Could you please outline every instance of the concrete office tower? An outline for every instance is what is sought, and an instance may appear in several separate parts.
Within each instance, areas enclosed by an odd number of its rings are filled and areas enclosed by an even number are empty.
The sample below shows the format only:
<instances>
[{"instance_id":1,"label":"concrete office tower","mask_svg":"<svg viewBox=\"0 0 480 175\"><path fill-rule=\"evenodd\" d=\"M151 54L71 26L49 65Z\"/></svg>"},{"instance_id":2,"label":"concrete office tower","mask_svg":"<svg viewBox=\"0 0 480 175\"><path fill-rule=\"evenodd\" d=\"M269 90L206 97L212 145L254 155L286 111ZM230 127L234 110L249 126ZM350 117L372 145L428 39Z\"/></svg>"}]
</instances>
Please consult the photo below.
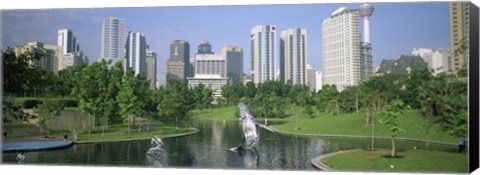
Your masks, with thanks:
<instances>
[{"instance_id":1,"label":"concrete office tower","mask_svg":"<svg viewBox=\"0 0 480 175\"><path fill-rule=\"evenodd\" d=\"M373 68L372 63L373 65L372 56L372 48L370 40L369 18L372 14L374 10L374 7L370 4L362 4L359 11L361 17L363 17L363 31L364 33L363 38L364 36L363 41L360 46L361 48L361 80L364 80L369 77L373 76Z\"/></svg>"},{"instance_id":2,"label":"concrete office tower","mask_svg":"<svg viewBox=\"0 0 480 175\"><path fill-rule=\"evenodd\" d=\"M147 50L146 53L147 74L147 78L150 82L150 88L153 89L156 87L157 79L156 75L157 69L157 54L154 52L150 50Z\"/></svg>"},{"instance_id":3,"label":"concrete office tower","mask_svg":"<svg viewBox=\"0 0 480 175\"><path fill-rule=\"evenodd\" d=\"M174 79L185 83L187 82L187 76L191 75L189 69L190 46L188 42L183 40L174 40L170 45L170 57L168 61L167 62L167 76L166 78L167 82L170 80Z\"/></svg>"},{"instance_id":4,"label":"concrete office tower","mask_svg":"<svg viewBox=\"0 0 480 175\"><path fill-rule=\"evenodd\" d=\"M219 75L222 77L227 77L227 65L226 60L223 56L219 55L209 54L197 54L199 55L195 55L195 66L194 71L195 69L195 75Z\"/></svg>"},{"instance_id":5,"label":"concrete office tower","mask_svg":"<svg viewBox=\"0 0 480 175\"><path fill-rule=\"evenodd\" d=\"M243 69L244 71L243 62L243 50L241 47L233 46L225 46L221 51L221 55L226 59L227 63L227 77L231 79L230 80L232 84L243 83Z\"/></svg>"},{"instance_id":6,"label":"concrete office tower","mask_svg":"<svg viewBox=\"0 0 480 175\"><path fill-rule=\"evenodd\" d=\"M45 54L38 60L35 60L28 63L32 65L33 65L45 70L51 71L56 74L58 73L58 67L63 65L59 65L59 61L57 60L63 60L63 49L61 46L55 45L48 45L41 42L37 42L35 41L33 42L29 42L24 45L18 46L15 49L15 53L17 56L24 53L29 52L36 52Z\"/></svg>"},{"instance_id":7,"label":"concrete office tower","mask_svg":"<svg viewBox=\"0 0 480 175\"><path fill-rule=\"evenodd\" d=\"M340 92L348 86L357 85L361 82L360 40L359 25L359 11L356 9L349 9L345 7L341 7L332 13L330 17L322 21L322 33L323 81L323 85L335 85Z\"/></svg>"},{"instance_id":8,"label":"concrete office tower","mask_svg":"<svg viewBox=\"0 0 480 175\"><path fill-rule=\"evenodd\" d=\"M456 73L462 69L468 68L469 52L469 6L470 2L450 2L449 6L450 12L450 28L451 50L452 54L451 59L451 63L450 67L452 72Z\"/></svg>"},{"instance_id":9,"label":"concrete office tower","mask_svg":"<svg viewBox=\"0 0 480 175\"><path fill-rule=\"evenodd\" d=\"M127 68L131 68L135 71L135 75L142 73L146 74L147 70L146 59L146 50L147 48L145 36L138 32L129 32L128 34L126 46L126 64Z\"/></svg>"},{"instance_id":10,"label":"concrete office tower","mask_svg":"<svg viewBox=\"0 0 480 175\"><path fill-rule=\"evenodd\" d=\"M198 45L197 52L196 54L214 54L214 52L212 52L212 47L207 40L203 40L201 43L201 44Z\"/></svg>"},{"instance_id":11,"label":"concrete office tower","mask_svg":"<svg viewBox=\"0 0 480 175\"><path fill-rule=\"evenodd\" d=\"M299 29L289 29L285 30L280 33L280 81L286 83L298 84L305 85L307 84L306 65L307 61L307 30L298 28Z\"/></svg>"},{"instance_id":12,"label":"concrete office tower","mask_svg":"<svg viewBox=\"0 0 480 175\"><path fill-rule=\"evenodd\" d=\"M204 85L212 90L213 104L217 104L217 99L221 97L222 87L227 84L228 80L227 73L227 61L224 57L220 55L208 54L197 54L194 59L195 61L194 66L195 64L195 77L187 77L189 86L194 87L200 84Z\"/></svg>"},{"instance_id":13,"label":"concrete office tower","mask_svg":"<svg viewBox=\"0 0 480 175\"><path fill-rule=\"evenodd\" d=\"M62 29L58 31L58 34L57 45L61 46L63 51L63 54L71 53L75 52L76 48L74 47L76 47L72 30L68 29Z\"/></svg>"},{"instance_id":14,"label":"concrete office tower","mask_svg":"<svg viewBox=\"0 0 480 175\"><path fill-rule=\"evenodd\" d=\"M126 64L125 57L125 24L124 19L121 19L113 17L108 17L103 20L102 28L101 49L101 59L113 60L113 63L118 62L123 62L125 68L126 67L125 62Z\"/></svg>"},{"instance_id":15,"label":"concrete office tower","mask_svg":"<svg viewBox=\"0 0 480 175\"><path fill-rule=\"evenodd\" d=\"M276 37L276 25L257 25L251 29L250 41L251 43L251 73L252 79L255 84L260 83L267 81L274 81L275 71L275 61L276 47L275 43Z\"/></svg>"}]
</instances>

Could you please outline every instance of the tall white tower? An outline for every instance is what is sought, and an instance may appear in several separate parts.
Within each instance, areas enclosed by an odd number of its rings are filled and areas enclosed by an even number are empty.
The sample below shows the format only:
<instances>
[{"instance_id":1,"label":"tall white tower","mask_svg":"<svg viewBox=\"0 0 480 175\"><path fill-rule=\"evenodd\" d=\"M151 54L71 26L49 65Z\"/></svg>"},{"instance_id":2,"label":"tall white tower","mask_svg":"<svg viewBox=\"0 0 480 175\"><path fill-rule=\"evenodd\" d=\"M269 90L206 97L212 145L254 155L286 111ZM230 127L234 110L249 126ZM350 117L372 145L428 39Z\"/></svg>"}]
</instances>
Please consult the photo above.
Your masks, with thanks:
<instances>
[{"instance_id":1,"label":"tall white tower","mask_svg":"<svg viewBox=\"0 0 480 175\"><path fill-rule=\"evenodd\" d=\"M261 83L267 81L275 81L275 59L276 47L275 43L276 37L276 25L257 25L251 29L250 41L251 43L251 73L254 84Z\"/></svg>"},{"instance_id":2,"label":"tall white tower","mask_svg":"<svg viewBox=\"0 0 480 175\"><path fill-rule=\"evenodd\" d=\"M369 22L369 18L372 14L374 10L374 7L370 4L364 4L360 6L360 16L362 16L364 20L364 43L370 43Z\"/></svg>"},{"instance_id":3,"label":"tall white tower","mask_svg":"<svg viewBox=\"0 0 480 175\"><path fill-rule=\"evenodd\" d=\"M372 14L374 9L372 5L370 4L364 4L360 6L359 13L362 18L363 16L364 22L364 39L362 43L361 41L361 60L360 58L361 66L361 80L365 80L369 77L373 76L373 64L372 47L370 41L369 19Z\"/></svg>"}]
</instances>

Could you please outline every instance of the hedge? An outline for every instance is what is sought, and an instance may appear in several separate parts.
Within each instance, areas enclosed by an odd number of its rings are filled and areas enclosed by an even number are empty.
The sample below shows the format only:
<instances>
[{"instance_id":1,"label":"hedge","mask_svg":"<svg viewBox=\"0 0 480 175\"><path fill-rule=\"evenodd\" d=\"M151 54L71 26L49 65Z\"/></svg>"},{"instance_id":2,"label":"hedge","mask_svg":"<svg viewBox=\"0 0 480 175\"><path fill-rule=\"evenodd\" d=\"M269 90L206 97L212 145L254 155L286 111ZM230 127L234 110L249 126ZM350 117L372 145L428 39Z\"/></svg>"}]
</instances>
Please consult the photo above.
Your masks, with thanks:
<instances>
[{"instance_id":1,"label":"hedge","mask_svg":"<svg viewBox=\"0 0 480 175\"><path fill-rule=\"evenodd\" d=\"M26 109L31 109L42 103L42 101L46 98L29 98L24 97L20 98L16 98L14 104L16 106ZM59 98L55 98L52 100L63 100L65 107L78 107L78 101L74 99L66 98L63 99Z\"/></svg>"}]
</instances>

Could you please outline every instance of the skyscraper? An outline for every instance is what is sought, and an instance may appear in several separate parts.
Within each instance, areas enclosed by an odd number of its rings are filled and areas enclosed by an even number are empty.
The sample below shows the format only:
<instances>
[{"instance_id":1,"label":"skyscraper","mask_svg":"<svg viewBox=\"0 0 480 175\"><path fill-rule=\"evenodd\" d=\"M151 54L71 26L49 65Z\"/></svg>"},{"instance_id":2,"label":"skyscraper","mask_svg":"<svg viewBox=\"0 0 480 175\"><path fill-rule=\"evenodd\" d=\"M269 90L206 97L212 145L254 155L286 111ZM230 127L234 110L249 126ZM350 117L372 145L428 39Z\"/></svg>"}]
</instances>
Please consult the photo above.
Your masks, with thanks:
<instances>
[{"instance_id":1,"label":"skyscraper","mask_svg":"<svg viewBox=\"0 0 480 175\"><path fill-rule=\"evenodd\" d=\"M113 61L113 64L119 61L123 62L125 68L125 55L124 51L125 47L125 24L124 19L121 19L113 17L109 17L104 19L102 26L101 52L101 59L109 59Z\"/></svg>"},{"instance_id":2,"label":"skyscraper","mask_svg":"<svg viewBox=\"0 0 480 175\"><path fill-rule=\"evenodd\" d=\"M198 46L197 50L197 54L215 54L212 51L212 47L207 40L203 40Z\"/></svg>"},{"instance_id":3,"label":"skyscraper","mask_svg":"<svg viewBox=\"0 0 480 175\"><path fill-rule=\"evenodd\" d=\"M152 88L152 89L156 87L156 83L157 79L156 75L157 69L157 54L154 52L148 49L147 48L146 55L147 73L147 79L150 80L150 88Z\"/></svg>"},{"instance_id":4,"label":"skyscraper","mask_svg":"<svg viewBox=\"0 0 480 175\"><path fill-rule=\"evenodd\" d=\"M167 81L173 79L177 80L181 82L185 82L187 81L186 77L190 75L189 62L190 50L190 46L188 42L184 40L174 40L170 45L170 57L168 61L167 62L167 78L166 76Z\"/></svg>"},{"instance_id":5,"label":"skyscraper","mask_svg":"<svg viewBox=\"0 0 480 175\"><path fill-rule=\"evenodd\" d=\"M306 85L307 83L306 67L307 61L307 30L298 28L299 29L289 29L285 30L280 33L280 81L286 83L290 82L293 84L297 84Z\"/></svg>"},{"instance_id":6,"label":"skyscraper","mask_svg":"<svg viewBox=\"0 0 480 175\"><path fill-rule=\"evenodd\" d=\"M363 80L373 75L372 56L372 47L370 41L369 19L372 14L374 10L374 7L370 4L362 4L359 12L361 17L363 17L363 26L364 36L363 34L364 39L361 43L361 80Z\"/></svg>"},{"instance_id":7,"label":"skyscraper","mask_svg":"<svg viewBox=\"0 0 480 175\"><path fill-rule=\"evenodd\" d=\"M250 41L251 43L251 74L254 84L261 83L267 81L274 81L275 71L275 59L276 47L275 43L276 37L276 25L257 25L251 29Z\"/></svg>"},{"instance_id":8,"label":"skyscraper","mask_svg":"<svg viewBox=\"0 0 480 175\"><path fill-rule=\"evenodd\" d=\"M196 54L194 60L195 69L194 67L195 73L195 77L187 77L189 86L194 87L200 84L204 85L212 90L213 104L216 104L219 97L221 97L222 87L227 84L228 80L227 75L227 61L224 57L220 55L210 54Z\"/></svg>"},{"instance_id":9,"label":"skyscraper","mask_svg":"<svg viewBox=\"0 0 480 175\"><path fill-rule=\"evenodd\" d=\"M469 52L468 47L469 49L469 6L470 2L450 2L449 6L450 10L450 28L451 50L452 54L451 59L451 63L450 67L452 72L456 73L460 70L468 67Z\"/></svg>"},{"instance_id":10,"label":"skyscraper","mask_svg":"<svg viewBox=\"0 0 480 175\"><path fill-rule=\"evenodd\" d=\"M135 75L142 73L146 74L147 70L146 59L146 41L145 36L138 32L129 32L127 40L126 49L126 66L134 69Z\"/></svg>"},{"instance_id":11,"label":"skyscraper","mask_svg":"<svg viewBox=\"0 0 480 175\"><path fill-rule=\"evenodd\" d=\"M332 13L330 17L322 21L322 46L323 54L322 52L323 62L323 84L325 85L329 84L336 85L338 90L341 91L348 86L357 85L361 80L361 75L360 44L359 19L359 9L349 9L345 7L341 7Z\"/></svg>"},{"instance_id":12,"label":"skyscraper","mask_svg":"<svg viewBox=\"0 0 480 175\"><path fill-rule=\"evenodd\" d=\"M243 68L244 70L243 63L243 50L241 47L233 46L225 46L221 51L221 55L226 59L227 63L227 76L233 84L242 83L243 81Z\"/></svg>"},{"instance_id":13,"label":"skyscraper","mask_svg":"<svg viewBox=\"0 0 480 175\"><path fill-rule=\"evenodd\" d=\"M63 50L63 54L71 53L75 52L76 48L73 33L70 29L62 29L58 31L58 34L57 45L61 46Z\"/></svg>"}]
</instances>

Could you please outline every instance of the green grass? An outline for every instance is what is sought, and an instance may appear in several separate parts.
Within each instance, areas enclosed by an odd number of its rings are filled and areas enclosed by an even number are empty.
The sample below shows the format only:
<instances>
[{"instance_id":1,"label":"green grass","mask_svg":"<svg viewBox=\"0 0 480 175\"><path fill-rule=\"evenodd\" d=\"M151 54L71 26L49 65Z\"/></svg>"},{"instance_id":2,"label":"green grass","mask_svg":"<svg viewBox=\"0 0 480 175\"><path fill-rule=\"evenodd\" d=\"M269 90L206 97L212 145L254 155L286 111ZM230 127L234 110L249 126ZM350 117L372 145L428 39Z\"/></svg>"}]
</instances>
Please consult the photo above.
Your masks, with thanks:
<instances>
[{"instance_id":1,"label":"green grass","mask_svg":"<svg viewBox=\"0 0 480 175\"><path fill-rule=\"evenodd\" d=\"M37 125L32 123L17 122L15 123L3 123L3 128L8 129L26 128L37 127Z\"/></svg>"},{"instance_id":2,"label":"green grass","mask_svg":"<svg viewBox=\"0 0 480 175\"><path fill-rule=\"evenodd\" d=\"M322 113L321 114L312 118L305 115L301 109L294 111L298 114L297 125L295 121L276 125L272 125L276 128L282 131L294 133L319 134L353 135L358 136L371 136L371 125L366 126L365 118L364 114L341 114L337 116L334 116L330 114ZM399 117L399 126L406 131L397 137L402 137L420 139L426 139L425 128L421 125L426 122L422 116L420 110L409 110ZM434 127L430 130L429 139L430 140L456 143L457 139L443 132L438 127ZM377 115L375 119L377 121L375 125L375 136L390 136L390 131L379 122L380 116ZM295 120L294 113L288 118Z\"/></svg>"},{"instance_id":3,"label":"green grass","mask_svg":"<svg viewBox=\"0 0 480 175\"><path fill-rule=\"evenodd\" d=\"M128 134L128 129L126 125L119 125L111 127L105 133L102 137L102 132L100 127L95 127L92 131L91 137L88 133L88 130L82 131L77 132L78 136L76 141L82 142L97 141L117 141L121 140L140 139L148 139L154 136L162 137L171 136L187 133L195 131L195 128L178 128L177 130L175 126L167 126L163 125L158 127L155 131L142 131L138 132L138 130L130 128L131 135Z\"/></svg>"},{"instance_id":4,"label":"green grass","mask_svg":"<svg viewBox=\"0 0 480 175\"><path fill-rule=\"evenodd\" d=\"M285 110L289 113L286 118L280 119L288 122L273 125L275 128L281 131L293 133L314 134L352 135L357 136L371 136L371 125L365 126L365 113L340 114L337 117L327 113L320 113L311 117L306 115L302 108L297 109ZM399 119L399 126L407 131L398 136L400 137L426 140L425 129L422 124L426 122L422 116L420 110L408 110ZM239 118L235 116L236 106L232 106L230 107L224 107L201 110L194 110L192 118L197 119L235 120ZM434 126L430 131L429 140L456 143L457 139L440 130L439 127ZM375 136L380 136L389 137L390 133L387 128L378 122L380 116L376 114ZM257 121L263 123L263 119L255 117ZM277 119L271 118L267 120L272 121Z\"/></svg>"},{"instance_id":5,"label":"green grass","mask_svg":"<svg viewBox=\"0 0 480 175\"><path fill-rule=\"evenodd\" d=\"M338 170L347 171L367 171L390 172L440 172L447 173L445 172L468 173L468 163L467 154L462 154L451 152L416 150L408 150L398 153L399 158L394 158L388 157L391 150L382 150L370 151L363 150L359 151L355 151L346 153L341 153L321 160L324 164ZM395 167L391 169L390 164Z\"/></svg>"},{"instance_id":6,"label":"green grass","mask_svg":"<svg viewBox=\"0 0 480 175\"><path fill-rule=\"evenodd\" d=\"M194 119L207 119L226 120L238 120L239 118L235 116L235 112L237 108L236 106L231 106L229 107L223 107L215 108L200 110L193 110L192 113L193 114L192 117Z\"/></svg>"}]
</instances>

